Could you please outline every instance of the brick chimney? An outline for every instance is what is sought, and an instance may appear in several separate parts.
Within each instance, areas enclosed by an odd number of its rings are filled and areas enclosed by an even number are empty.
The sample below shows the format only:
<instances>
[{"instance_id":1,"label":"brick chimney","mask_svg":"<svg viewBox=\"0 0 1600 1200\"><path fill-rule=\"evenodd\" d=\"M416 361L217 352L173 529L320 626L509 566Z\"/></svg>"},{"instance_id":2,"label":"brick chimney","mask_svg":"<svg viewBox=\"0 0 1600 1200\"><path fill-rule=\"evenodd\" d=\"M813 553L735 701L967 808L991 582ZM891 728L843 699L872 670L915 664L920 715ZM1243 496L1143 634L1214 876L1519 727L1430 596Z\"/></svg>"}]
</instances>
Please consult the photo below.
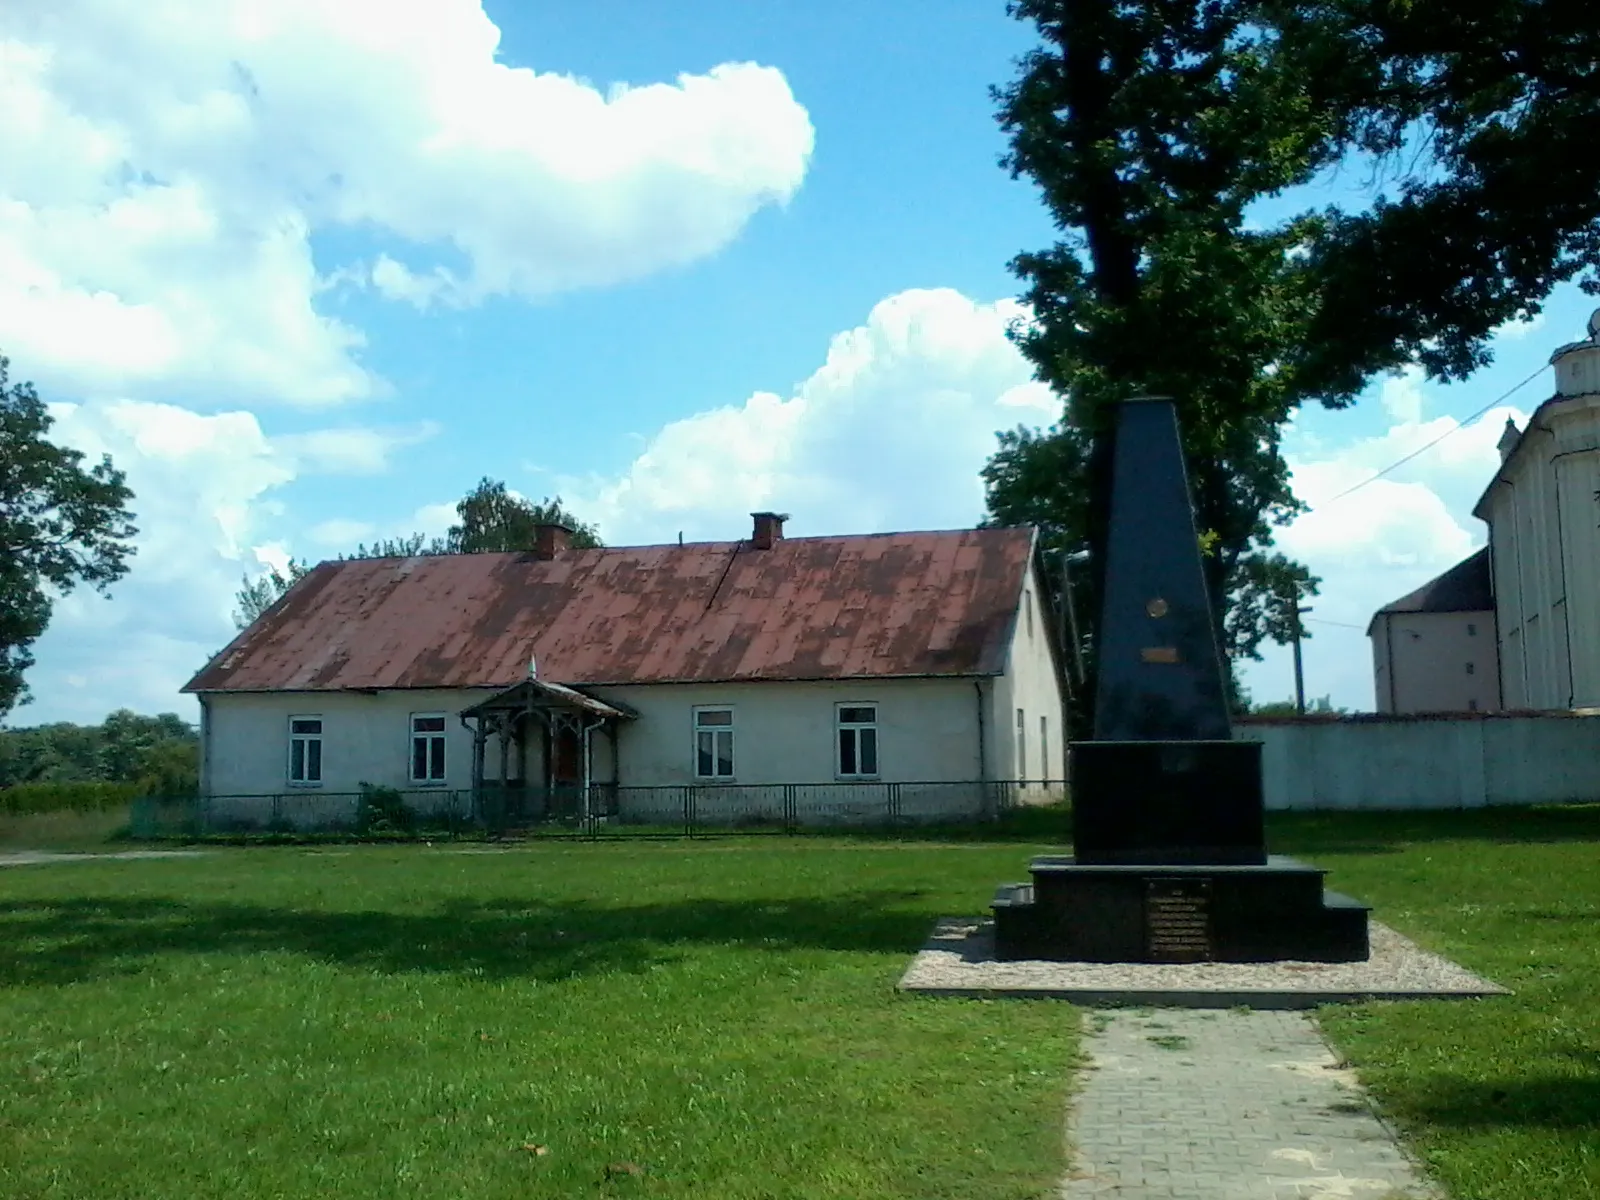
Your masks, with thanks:
<instances>
[{"instance_id":1,"label":"brick chimney","mask_svg":"<svg viewBox=\"0 0 1600 1200\"><path fill-rule=\"evenodd\" d=\"M790 515L771 512L757 512L752 514L754 523L752 541L754 548L762 550L769 549L783 537L783 525Z\"/></svg>"},{"instance_id":2,"label":"brick chimney","mask_svg":"<svg viewBox=\"0 0 1600 1200\"><path fill-rule=\"evenodd\" d=\"M534 555L536 559L548 561L570 548L572 532L570 528L564 525L552 523L536 525Z\"/></svg>"}]
</instances>

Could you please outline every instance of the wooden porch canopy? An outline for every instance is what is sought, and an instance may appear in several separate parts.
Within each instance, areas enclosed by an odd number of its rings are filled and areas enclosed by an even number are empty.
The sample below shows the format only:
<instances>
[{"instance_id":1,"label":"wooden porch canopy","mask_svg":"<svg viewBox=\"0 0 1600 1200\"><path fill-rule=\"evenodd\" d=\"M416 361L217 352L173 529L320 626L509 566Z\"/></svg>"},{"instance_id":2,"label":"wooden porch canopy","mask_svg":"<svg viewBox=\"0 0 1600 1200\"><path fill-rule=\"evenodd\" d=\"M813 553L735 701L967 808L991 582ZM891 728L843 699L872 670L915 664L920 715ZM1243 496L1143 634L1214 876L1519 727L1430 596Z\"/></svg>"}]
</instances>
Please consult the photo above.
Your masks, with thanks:
<instances>
[{"instance_id":1,"label":"wooden porch canopy","mask_svg":"<svg viewBox=\"0 0 1600 1200\"><path fill-rule=\"evenodd\" d=\"M500 761L499 782L502 787L509 783L512 746L517 750L517 781L527 786L528 733L537 727L542 736L544 787L580 786L586 790L593 784L591 739L594 732L604 730L611 741L612 785L618 781L617 728L621 721L636 719L638 714L624 704L603 702L567 686L529 678L461 712L461 722L473 731L472 784L475 790L484 786L484 759L489 736L498 737ZM573 749L572 777L564 778L566 763L559 761L566 747Z\"/></svg>"}]
</instances>

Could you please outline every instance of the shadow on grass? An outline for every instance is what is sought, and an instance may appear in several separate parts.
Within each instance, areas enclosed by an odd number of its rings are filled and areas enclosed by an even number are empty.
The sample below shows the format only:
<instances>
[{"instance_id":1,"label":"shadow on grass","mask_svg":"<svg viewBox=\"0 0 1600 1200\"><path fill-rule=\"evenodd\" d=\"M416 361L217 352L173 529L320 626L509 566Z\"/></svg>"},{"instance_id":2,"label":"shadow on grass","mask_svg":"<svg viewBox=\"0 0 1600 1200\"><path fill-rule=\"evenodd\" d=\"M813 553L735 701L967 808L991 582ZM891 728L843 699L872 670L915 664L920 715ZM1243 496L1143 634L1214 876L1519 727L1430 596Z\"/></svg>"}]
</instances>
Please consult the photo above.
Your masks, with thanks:
<instances>
[{"instance_id":1,"label":"shadow on grass","mask_svg":"<svg viewBox=\"0 0 1600 1200\"><path fill-rule=\"evenodd\" d=\"M1439 1075L1405 1104L1411 1115L1431 1124L1460 1129L1488 1130L1501 1128L1600 1129L1600 1072L1587 1078L1560 1076L1478 1081Z\"/></svg>"},{"instance_id":2,"label":"shadow on grass","mask_svg":"<svg viewBox=\"0 0 1600 1200\"><path fill-rule=\"evenodd\" d=\"M1311 858L1319 854L1380 854L1400 851L1411 845L1450 841L1485 841L1505 844L1600 842L1600 804L1564 806L1504 807L1464 810L1388 812L1272 812L1267 814L1267 841L1271 851Z\"/></svg>"},{"instance_id":3,"label":"shadow on grass","mask_svg":"<svg viewBox=\"0 0 1600 1200\"><path fill-rule=\"evenodd\" d=\"M518 901L452 902L424 912L298 910L254 905L141 898L97 897L0 903L0 986L58 985L136 971L151 957L175 953L200 955L286 952L337 965L389 973L452 972L492 978L524 978L552 982L592 973L641 970L676 957L675 948L698 944L790 949L911 953L924 942L934 917L917 905L919 892L874 891L821 899L690 900L626 907Z\"/></svg>"}]
</instances>

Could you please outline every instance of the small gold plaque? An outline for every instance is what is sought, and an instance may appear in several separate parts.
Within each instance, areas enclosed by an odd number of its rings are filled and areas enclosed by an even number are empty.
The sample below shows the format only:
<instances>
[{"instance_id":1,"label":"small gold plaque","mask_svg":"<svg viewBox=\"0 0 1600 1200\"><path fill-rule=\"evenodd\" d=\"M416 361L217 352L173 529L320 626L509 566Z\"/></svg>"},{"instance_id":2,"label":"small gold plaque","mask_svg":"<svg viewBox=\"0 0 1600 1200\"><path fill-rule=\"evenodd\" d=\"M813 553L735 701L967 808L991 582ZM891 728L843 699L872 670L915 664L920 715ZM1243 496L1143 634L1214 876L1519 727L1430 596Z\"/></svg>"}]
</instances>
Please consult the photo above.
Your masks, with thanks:
<instances>
[{"instance_id":1,"label":"small gold plaque","mask_svg":"<svg viewBox=\"0 0 1600 1200\"><path fill-rule=\"evenodd\" d=\"M1168 604L1162 597L1157 597L1148 601L1145 607L1148 615L1153 618L1163 617L1169 610Z\"/></svg>"},{"instance_id":2,"label":"small gold plaque","mask_svg":"<svg viewBox=\"0 0 1600 1200\"><path fill-rule=\"evenodd\" d=\"M1180 662L1178 652L1175 647L1147 647L1140 650L1141 661L1148 663L1159 663L1174 664Z\"/></svg>"}]
</instances>

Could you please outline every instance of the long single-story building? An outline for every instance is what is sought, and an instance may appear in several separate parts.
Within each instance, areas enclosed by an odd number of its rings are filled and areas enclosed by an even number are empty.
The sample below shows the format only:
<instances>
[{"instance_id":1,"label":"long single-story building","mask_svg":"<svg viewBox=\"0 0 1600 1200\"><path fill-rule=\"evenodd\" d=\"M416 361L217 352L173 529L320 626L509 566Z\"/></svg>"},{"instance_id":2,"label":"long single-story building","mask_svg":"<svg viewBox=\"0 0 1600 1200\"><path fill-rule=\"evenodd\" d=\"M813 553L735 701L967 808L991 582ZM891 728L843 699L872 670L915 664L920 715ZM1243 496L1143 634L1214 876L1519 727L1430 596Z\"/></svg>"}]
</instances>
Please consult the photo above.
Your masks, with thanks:
<instances>
[{"instance_id":1,"label":"long single-story building","mask_svg":"<svg viewBox=\"0 0 1600 1200\"><path fill-rule=\"evenodd\" d=\"M1022 527L785 539L782 514L759 513L747 541L572 549L565 528L544 526L535 551L322 562L185 685L201 702L201 789L210 802L245 816L291 797L313 812L312 793L346 796L368 783L407 792L494 792L514 804L544 805L562 788L600 795L624 819L674 804L670 789L764 789L793 784L818 798L820 785L927 784L939 816L975 801L952 784L1063 779L1065 742L1059 651L1040 583L1036 531Z\"/></svg>"}]
</instances>

